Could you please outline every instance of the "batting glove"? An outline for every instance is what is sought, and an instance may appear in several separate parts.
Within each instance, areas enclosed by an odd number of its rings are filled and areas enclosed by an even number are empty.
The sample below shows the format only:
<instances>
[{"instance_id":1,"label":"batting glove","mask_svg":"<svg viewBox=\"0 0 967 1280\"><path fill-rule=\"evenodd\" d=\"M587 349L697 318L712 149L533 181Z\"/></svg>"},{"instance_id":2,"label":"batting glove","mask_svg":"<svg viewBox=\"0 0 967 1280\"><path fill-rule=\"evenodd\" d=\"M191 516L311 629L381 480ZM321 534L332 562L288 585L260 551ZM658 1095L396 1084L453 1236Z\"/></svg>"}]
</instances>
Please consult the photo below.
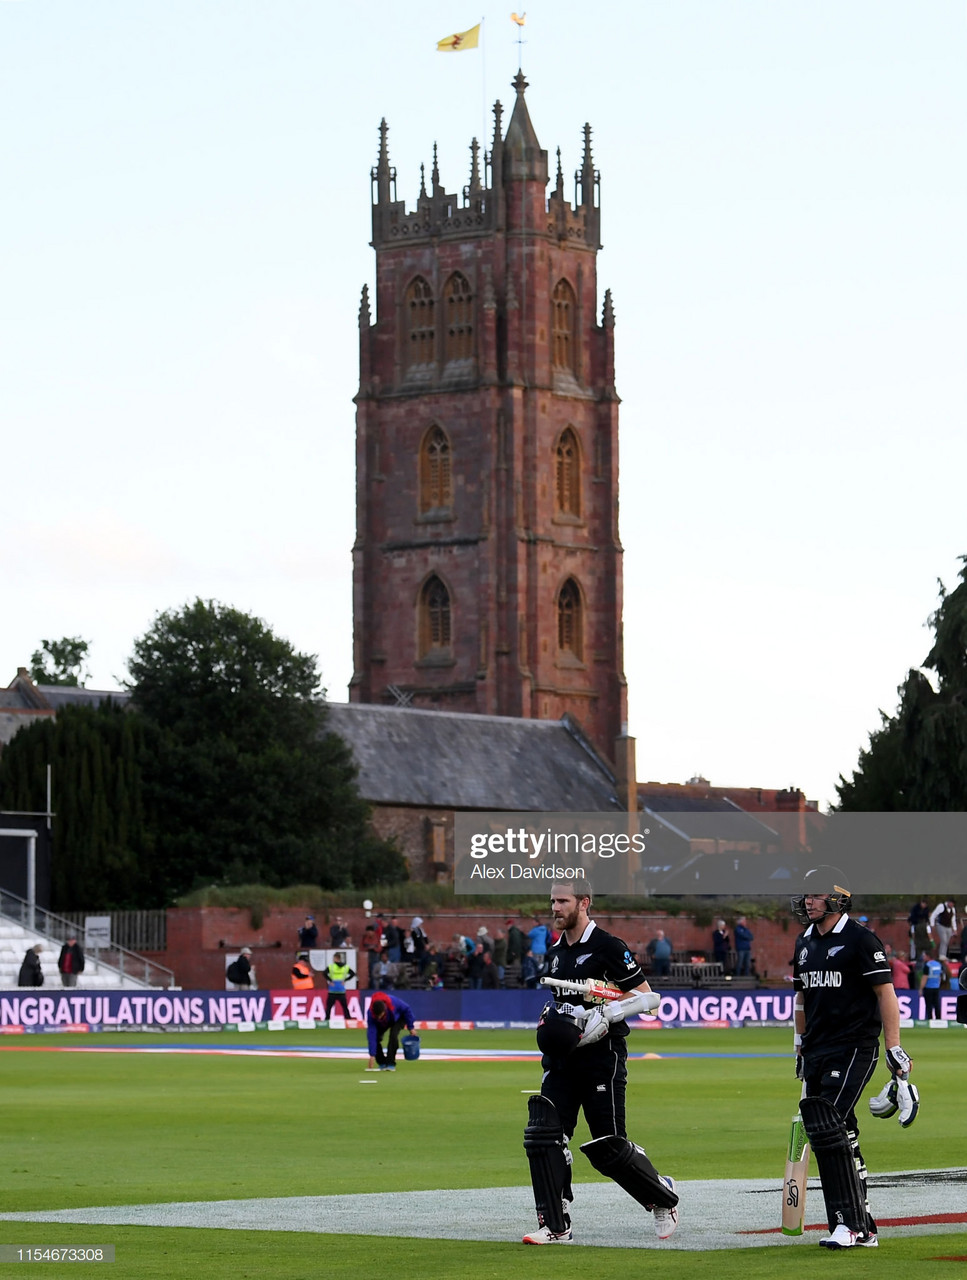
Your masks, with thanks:
<instances>
[{"instance_id":1,"label":"batting glove","mask_svg":"<svg viewBox=\"0 0 967 1280\"><path fill-rule=\"evenodd\" d=\"M803 1058L801 1053L797 1053L796 1056L795 1069L796 1077L799 1081L804 1079L804 1065Z\"/></svg>"},{"instance_id":2,"label":"batting glove","mask_svg":"<svg viewBox=\"0 0 967 1280\"><path fill-rule=\"evenodd\" d=\"M872 1116L879 1118L889 1118L896 1114L899 1109L899 1105L897 1099L898 1085L896 1080L892 1080L885 1085L878 1095L869 1099L869 1106Z\"/></svg>"},{"instance_id":3,"label":"batting glove","mask_svg":"<svg viewBox=\"0 0 967 1280\"><path fill-rule=\"evenodd\" d=\"M895 1079L906 1079L912 1069L912 1061L902 1048L898 1045L894 1047L886 1049L887 1064Z\"/></svg>"},{"instance_id":4,"label":"batting glove","mask_svg":"<svg viewBox=\"0 0 967 1280\"><path fill-rule=\"evenodd\" d=\"M589 1011L584 1023L583 1033L577 1047L579 1049L596 1043L608 1034L610 1028L610 1024L600 1007Z\"/></svg>"},{"instance_id":5,"label":"batting glove","mask_svg":"<svg viewBox=\"0 0 967 1280\"><path fill-rule=\"evenodd\" d=\"M877 1096L869 1100L870 1111L876 1118L889 1118L899 1113L899 1124L906 1129L913 1123L917 1116L919 1108L919 1094L916 1086L902 1079L894 1079L884 1087Z\"/></svg>"},{"instance_id":6,"label":"batting glove","mask_svg":"<svg viewBox=\"0 0 967 1280\"><path fill-rule=\"evenodd\" d=\"M908 1083L904 1078L896 1081L897 1091L897 1099L899 1106L899 1122L902 1127L907 1128L913 1123L917 1116L919 1108L919 1094L915 1085Z\"/></svg>"}]
</instances>

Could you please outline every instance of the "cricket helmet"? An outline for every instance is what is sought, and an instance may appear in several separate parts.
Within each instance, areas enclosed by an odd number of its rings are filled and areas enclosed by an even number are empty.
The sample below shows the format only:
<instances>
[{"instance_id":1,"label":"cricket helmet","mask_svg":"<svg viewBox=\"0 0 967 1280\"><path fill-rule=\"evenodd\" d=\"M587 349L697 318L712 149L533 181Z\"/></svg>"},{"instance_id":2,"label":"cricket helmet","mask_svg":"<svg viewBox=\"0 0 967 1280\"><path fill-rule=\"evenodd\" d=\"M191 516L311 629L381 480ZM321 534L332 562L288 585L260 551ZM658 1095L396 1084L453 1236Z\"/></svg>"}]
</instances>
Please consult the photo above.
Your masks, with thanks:
<instances>
[{"instance_id":1,"label":"cricket helmet","mask_svg":"<svg viewBox=\"0 0 967 1280\"><path fill-rule=\"evenodd\" d=\"M537 1027L537 1044L542 1053L550 1058L562 1059L568 1056L579 1044L583 1034L583 1026L579 1020L550 1002L543 1009Z\"/></svg>"},{"instance_id":2,"label":"cricket helmet","mask_svg":"<svg viewBox=\"0 0 967 1280\"><path fill-rule=\"evenodd\" d=\"M808 871L803 878L801 893L791 896L790 903L792 912L802 925L808 925L812 922L805 909L805 896L825 897L826 907L824 915L841 913L849 910L851 903L851 893L846 876L840 869L827 865L820 865Z\"/></svg>"}]
</instances>

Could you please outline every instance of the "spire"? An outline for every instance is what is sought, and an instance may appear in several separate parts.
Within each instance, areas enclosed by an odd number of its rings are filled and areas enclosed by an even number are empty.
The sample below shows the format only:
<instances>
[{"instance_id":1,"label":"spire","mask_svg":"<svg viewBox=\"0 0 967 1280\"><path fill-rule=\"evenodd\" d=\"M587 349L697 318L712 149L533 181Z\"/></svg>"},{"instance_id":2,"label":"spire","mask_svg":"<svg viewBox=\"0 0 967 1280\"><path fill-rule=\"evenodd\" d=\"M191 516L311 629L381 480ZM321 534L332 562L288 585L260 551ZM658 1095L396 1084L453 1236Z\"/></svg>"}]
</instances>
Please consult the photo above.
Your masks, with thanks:
<instances>
[{"instance_id":1,"label":"spire","mask_svg":"<svg viewBox=\"0 0 967 1280\"><path fill-rule=\"evenodd\" d=\"M605 291L602 315L602 327L606 329L613 329L615 321L612 294L610 287Z\"/></svg>"},{"instance_id":2,"label":"spire","mask_svg":"<svg viewBox=\"0 0 967 1280\"><path fill-rule=\"evenodd\" d=\"M481 186L479 164L478 156L479 152L479 145L475 136L470 145L472 157L470 180L469 188L471 192L479 190Z\"/></svg>"},{"instance_id":3,"label":"spire","mask_svg":"<svg viewBox=\"0 0 967 1280\"><path fill-rule=\"evenodd\" d=\"M561 155L561 150L559 146L556 152L557 160L556 185L554 195L563 199L563 175Z\"/></svg>"},{"instance_id":4,"label":"spire","mask_svg":"<svg viewBox=\"0 0 967 1280\"><path fill-rule=\"evenodd\" d=\"M371 320L368 285L363 284L359 312L359 325L360 329L366 328L370 326Z\"/></svg>"},{"instance_id":5,"label":"spire","mask_svg":"<svg viewBox=\"0 0 967 1280\"><path fill-rule=\"evenodd\" d=\"M388 203L390 198L390 184L392 175L389 162L387 138L388 126L384 116L381 120L379 127L380 140L377 166L373 173L377 186L377 196L379 204Z\"/></svg>"},{"instance_id":6,"label":"spire","mask_svg":"<svg viewBox=\"0 0 967 1280\"><path fill-rule=\"evenodd\" d=\"M584 146L582 164L579 179L581 187L580 205L592 206L594 201L594 188L596 176L593 164L591 145L591 127L589 123L584 124Z\"/></svg>"},{"instance_id":7,"label":"spire","mask_svg":"<svg viewBox=\"0 0 967 1280\"><path fill-rule=\"evenodd\" d=\"M431 175L432 191L434 196L438 195L441 191L439 170L438 165L438 153L437 142L433 143L433 163Z\"/></svg>"},{"instance_id":8,"label":"spire","mask_svg":"<svg viewBox=\"0 0 967 1280\"><path fill-rule=\"evenodd\" d=\"M524 95L528 83L520 70L512 82L518 95L504 141L504 179L537 179L546 184L548 177L547 152L542 150L529 114Z\"/></svg>"},{"instance_id":9,"label":"spire","mask_svg":"<svg viewBox=\"0 0 967 1280\"><path fill-rule=\"evenodd\" d=\"M427 192L425 180L425 164L421 163L420 167L421 181L419 199L427 199Z\"/></svg>"}]
</instances>

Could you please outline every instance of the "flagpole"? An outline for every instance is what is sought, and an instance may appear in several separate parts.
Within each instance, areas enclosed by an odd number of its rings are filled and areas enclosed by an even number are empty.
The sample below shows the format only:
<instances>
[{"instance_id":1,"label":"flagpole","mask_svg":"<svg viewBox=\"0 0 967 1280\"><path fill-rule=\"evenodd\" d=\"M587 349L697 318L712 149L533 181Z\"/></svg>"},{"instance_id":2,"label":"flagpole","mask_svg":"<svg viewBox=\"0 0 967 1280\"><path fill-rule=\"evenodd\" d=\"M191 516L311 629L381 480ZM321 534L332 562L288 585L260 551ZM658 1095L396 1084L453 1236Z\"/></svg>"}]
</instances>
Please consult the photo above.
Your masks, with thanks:
<instances>
[{"instance_id":1,"label":"flagpole","mask_svg":"<svg viewBox=\"0 0 967 1280\"><path fill-rule=\"evenodd\" d=\"M481 148L486 149L486 47L486 37L485 16L481 16L481 33L482 37L481 44L482 66L481 91Z\"/></svg>"}]
</instances>

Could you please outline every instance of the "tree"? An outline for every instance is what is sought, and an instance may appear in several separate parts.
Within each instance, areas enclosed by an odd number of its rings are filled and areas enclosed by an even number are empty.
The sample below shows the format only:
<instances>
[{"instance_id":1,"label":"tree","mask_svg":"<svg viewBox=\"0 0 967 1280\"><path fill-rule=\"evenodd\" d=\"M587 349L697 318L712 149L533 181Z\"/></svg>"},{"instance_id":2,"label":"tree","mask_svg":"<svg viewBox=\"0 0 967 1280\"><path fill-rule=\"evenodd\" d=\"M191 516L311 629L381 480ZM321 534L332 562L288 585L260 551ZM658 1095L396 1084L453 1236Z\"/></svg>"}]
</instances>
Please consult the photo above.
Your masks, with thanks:
<instances>
[{"instance_id":1,"label":"tree","mask_svg":"<svg viewBox=\"0 0 967 1280\"><path fill-rule=\"evenodd\" d=\"M158 886L152 882L154 842L146 817L142 779L148 732L145 722L111 701L97 706L65 706L55 718L38 720L19 731L0 756L0 807L39 812L46 807L46 765L51 765L54 816L52 850L52 905L55 910L140 908L158 905Z\"/></svg>"},{"instance_id":2,"label":"tree","mask_svg":"<svg viewBox=\"0 0 967 1280\"><path fill-rule=\"evenodd\" d=\"M35 683L40 684L76 687L91 676L86 666L89 653L90 643L78 637L65 637L59 640L42 640L40 648L31 655L30 677Z\"/></svg>"},{"instance_id":3,"label":"tree","mask_svg":"<svg viewBox=\"0 0 967 1280\"><path fill-rule=\"evenodd\" d=\"M860 752L858 765L849 781L840 776L838 808L845 811L967 811L967 556L961 558L960 584L949 594L939 582L940 605L929 621L935 639L922 667L936 675L932 681L921 669L911 669L898 691L901 700L893 717L881 713L882 725L871 734L868 748Z\"/></svg>"},{"instance_id":4,"label":"tree","mask_svg":"<svg viewBox=\"0 0 967 1280\"><path fill-rule=\"evenodd\" d=\"M312 881L326 888L350 887L357 883L406 878L405 864L396 849L375 837L369 825L369 808L357 792L352 754L340 738L325 731L325 705L314 657L298 653L257 619L216 602L197 600L183 609L160 614L146 635L136 642L130 666L132 702L154 732L154 750L147 763L145 782L157 840L157 864L168 898L205 882L263 882L274 885Z\"/></svg>"}]
</instances>

